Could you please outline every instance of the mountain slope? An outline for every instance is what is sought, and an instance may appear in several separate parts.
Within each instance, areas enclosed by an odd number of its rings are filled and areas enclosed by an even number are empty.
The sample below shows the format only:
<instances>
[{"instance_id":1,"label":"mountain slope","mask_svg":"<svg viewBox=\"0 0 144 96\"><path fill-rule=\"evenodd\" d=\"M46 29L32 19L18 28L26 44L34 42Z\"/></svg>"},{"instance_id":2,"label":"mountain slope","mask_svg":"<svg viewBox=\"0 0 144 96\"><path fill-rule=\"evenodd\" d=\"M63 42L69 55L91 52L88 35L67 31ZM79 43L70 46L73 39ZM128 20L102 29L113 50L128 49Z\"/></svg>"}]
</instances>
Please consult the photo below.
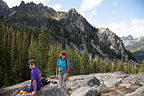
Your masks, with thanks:
<instances>
[{"instance_id":1,"label":"mountain slope","mask_svg":"<svg viewBox=\"0 0 144 96\"><path fill-rule=\"evenodd\" d=\"M5 2L1 0L0 1L0 19L6 18L5 17L7 14L9 10L9 8Z\"/></svg>"},{"instance_id":2,"label":"mountain slope","mask_svg":"<svg viewBox=\"0 0 144 96\"><path fill-rule=\"evenodd\" d=\"M5 13L9 15L5 16L4 13L0 19L11 26L25 26L31 29L36 29L45 26L50 33L48 33L51 39L57 41L58 41L63 44L63 47L66 48L72 43L75 50L77 50L82 54L86 48L88 51L90 55L91 53L94 58L96 54L102 57L119 58L124 57L129 54L129 58L134 59L131 54L127 52L127 51L124 47L123 43L120 38L107 28L96 28L89 24L85 18L78 13L77 12L74 8L71 9L67 12L57 12L53 9L49 7L45 6L41 4L34 4L33 2L25 4L22 0L21 5L11 8L9 12L8 10L7 13ZM2 11L5 9L0 8L0 11Z\"/></svg>"},{"instance_id":3,"label":"mountain slope","mask_svg":"<svg viewBox=\"0 0 144 96\"><path fill-rule=\"evenodd\" d=\"M133 39L123 39L122 37L122 39L127 50L129 50L131 53L132 51L132 53L136 58L140 60L144 60L144 38L142 35L141 37Z\"/></svg>"}]
</instances>

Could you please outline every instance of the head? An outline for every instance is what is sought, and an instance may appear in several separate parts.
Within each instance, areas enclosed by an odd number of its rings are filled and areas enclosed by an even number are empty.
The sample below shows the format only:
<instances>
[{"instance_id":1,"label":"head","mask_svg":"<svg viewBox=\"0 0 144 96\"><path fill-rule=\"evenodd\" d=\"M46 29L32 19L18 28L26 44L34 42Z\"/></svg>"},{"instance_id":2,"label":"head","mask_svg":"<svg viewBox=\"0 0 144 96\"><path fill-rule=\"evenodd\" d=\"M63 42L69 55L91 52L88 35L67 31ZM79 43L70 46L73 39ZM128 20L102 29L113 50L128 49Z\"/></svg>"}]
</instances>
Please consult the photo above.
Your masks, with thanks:
<instances>
[{"instance_id":1,"label":"head","mask_svg":"<svg viewBox=\"0 0 144 96\"><path fill-rule=\"evenodd\" d=\"M34 59L30 59L28 62L30 70L31 69L37 68L36 67L36 63Z\"/></svg>"},{"instance_id":2,"label":"head","mask_svg":"<svg viewBox=\"0 0 144 96\"><path fill-rule=\"evenodd\" d=\"M62 51L60 54L59 58L60 56L60 60L61 58L62 60L66 59L66 52Z\"/></svg>"}]
</instances>

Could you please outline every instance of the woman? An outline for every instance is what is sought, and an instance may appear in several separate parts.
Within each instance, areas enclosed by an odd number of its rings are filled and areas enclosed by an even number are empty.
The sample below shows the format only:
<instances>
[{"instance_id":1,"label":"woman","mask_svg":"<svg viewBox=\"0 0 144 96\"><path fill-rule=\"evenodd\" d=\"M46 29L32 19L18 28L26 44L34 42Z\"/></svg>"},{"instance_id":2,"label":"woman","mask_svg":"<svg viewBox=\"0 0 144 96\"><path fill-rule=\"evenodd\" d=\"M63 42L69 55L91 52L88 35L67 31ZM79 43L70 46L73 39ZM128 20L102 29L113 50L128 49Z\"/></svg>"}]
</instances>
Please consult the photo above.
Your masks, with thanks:
<instances>
[{"instance_id":1,"label":"woman","mask_svg":"<svg viewBox=\"0 0 144 96\"><path fill-rule=\"evenodd\" d=\"M59 59L57 61L56 76L56 78L59 79L59 85L65 89L66 91L66 81L68 80L69 70L69 62L66 58L66 54L63 50L60 54Z\"/></svg>"}]
</instances>

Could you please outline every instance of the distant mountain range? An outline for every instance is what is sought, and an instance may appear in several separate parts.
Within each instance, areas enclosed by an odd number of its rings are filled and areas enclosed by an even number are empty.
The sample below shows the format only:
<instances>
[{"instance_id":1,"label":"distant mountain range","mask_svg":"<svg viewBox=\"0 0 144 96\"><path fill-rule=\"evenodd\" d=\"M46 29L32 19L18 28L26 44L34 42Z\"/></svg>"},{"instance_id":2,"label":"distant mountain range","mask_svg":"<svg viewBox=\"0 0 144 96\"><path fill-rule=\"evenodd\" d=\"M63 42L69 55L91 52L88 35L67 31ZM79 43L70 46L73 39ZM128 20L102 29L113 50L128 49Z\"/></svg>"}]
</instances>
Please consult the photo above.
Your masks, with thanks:
<instances>
[{"instance_id":1,"label":"distant mountain range","mask_svg":"<svg viewBox=\"0 0 144 96\"><path fill-rule=\"evenodd\" d=\"M43 26L47 28L47 30L53 33L48 37L63 44L63 47L66 48L72 43L75 50L77 50L82 54L86 48L88 51L90 55L91 53L93 57L98 55L99 56L103 57L116 58L124 58L127 54L129 57L129 59L131 59L135 60L131 53L128 52L125 48L121 39L109 29L107 28L96 28L89 24L88 21L73 8L71 9L67 12L57 12L53 9L42 4L36 4L32 2L30 3L25 4L23 0L20 5L12 8L9 8L5 2L1 0L0 1L0 20L5 23L11 26L22 27L27 27L34 30L35 29L42 28ZM131 39L130 36L129 39Z\"/></svg>"},{"instance_id":2,"label":"distant mountain range","mask_svg":"<svg viewBox=\"0 0 144 96\"><path fill-rule=\"evenodd\" d=\"M126 36L121 37L121 39L125 41L126 40L133 40L134 39L133 36L129 35L129 36L126 37Z\"/></svg>"},{"instance_id":3,"label":"distant mountain range","mask_svg":"<svg viewBox=\"0 0 144 96\"><path fill-rule=\"evenodd\" d=\"M121 37L121 39L122 39L126 49L130 51L131 53L132 51L132 53L136 58L140 60L144 60L144 36L138 37L140 38L135 38L135 39L130 35L126 37Z\"/></svg>"}]
</instances>

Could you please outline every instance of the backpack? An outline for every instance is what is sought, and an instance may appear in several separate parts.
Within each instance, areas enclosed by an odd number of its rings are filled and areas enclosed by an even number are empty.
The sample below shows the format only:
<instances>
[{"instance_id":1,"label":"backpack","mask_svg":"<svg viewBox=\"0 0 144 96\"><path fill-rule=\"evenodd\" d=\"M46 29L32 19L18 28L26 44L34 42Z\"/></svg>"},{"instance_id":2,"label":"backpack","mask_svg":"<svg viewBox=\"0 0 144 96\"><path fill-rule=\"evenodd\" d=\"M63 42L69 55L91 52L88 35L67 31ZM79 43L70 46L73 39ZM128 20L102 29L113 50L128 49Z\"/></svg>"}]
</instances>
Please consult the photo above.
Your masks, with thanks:
<instances>
[{"instance_id":1,"label":"backpack","mask_svg":"<svg viewBox=\"0 0 144 96\"><path fill-rule=\"evenodd\" d=\"M41 86L42 86L46 85L50 83L50 81L44 77L42 77L41 80Z\"/></svg>"}]
</instances>

